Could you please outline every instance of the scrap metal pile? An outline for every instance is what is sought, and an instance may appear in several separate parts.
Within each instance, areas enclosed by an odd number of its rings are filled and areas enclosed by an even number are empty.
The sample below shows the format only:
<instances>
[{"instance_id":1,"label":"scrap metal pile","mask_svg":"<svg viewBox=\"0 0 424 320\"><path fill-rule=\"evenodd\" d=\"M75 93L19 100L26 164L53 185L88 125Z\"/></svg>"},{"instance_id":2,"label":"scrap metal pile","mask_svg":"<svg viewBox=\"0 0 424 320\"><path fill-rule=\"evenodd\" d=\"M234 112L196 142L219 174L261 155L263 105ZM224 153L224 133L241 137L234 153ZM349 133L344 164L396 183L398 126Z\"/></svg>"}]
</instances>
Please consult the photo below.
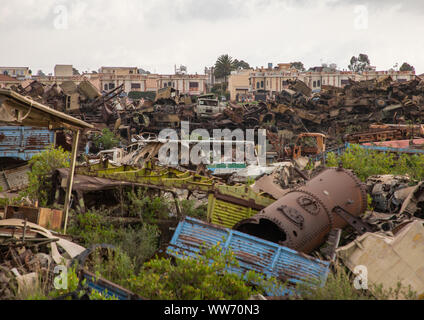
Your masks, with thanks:
<instances>
[{"instance_id":1,"label":"scrap metal pile","mask_svg":"<svg viewBox=\"0 0 424 320\"><path fill-rule=\"evenodd\" d=\"M341 137L349 129L360 131L375 122L392 123L406 123L410 120L414 121L423 115L424 99L424 82L418 78L405 82L393 81L390 76L377 80L357 81L349 80L349 84L342 88L323 86L321 92L313 94L305 88L304 84L298 80L290 82L289 89L285 89L276 97L275 102L269 104L269 110L275 113L275 125L279 128L284 128L296 132L305 130L325 133L331 138Z\"/></svg>"},{"instance_id":2,"label":"scrap metal pile","mask_svg":"<svg viewBox=\"0 0 424 320\"><path fill-rule=\"evenodd\" d=\"M108 125L112 128L118 117L115 100L123 91L123 85L119 86L109 92L102 94L88 80L84 80L77 84L72 81L65 81L59 85L57 84L47 85L35 80L23 88L23 85L13 86L11 89L22 95L29 97L36 101L48 106L58 111L63 112L88 122Z\"/></svg>"}]
</instances>

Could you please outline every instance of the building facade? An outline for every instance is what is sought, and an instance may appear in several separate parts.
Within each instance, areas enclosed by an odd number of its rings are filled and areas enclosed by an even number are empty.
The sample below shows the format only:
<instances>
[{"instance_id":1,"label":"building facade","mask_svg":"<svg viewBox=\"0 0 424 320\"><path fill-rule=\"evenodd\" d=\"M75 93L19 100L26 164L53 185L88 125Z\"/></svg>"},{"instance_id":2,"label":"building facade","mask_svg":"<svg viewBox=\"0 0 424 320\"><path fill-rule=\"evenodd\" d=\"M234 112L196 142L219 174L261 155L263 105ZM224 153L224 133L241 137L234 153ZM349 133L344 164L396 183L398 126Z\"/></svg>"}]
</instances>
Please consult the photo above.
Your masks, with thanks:
<instances>
[{"instance_id":1,"label":"building facade","mask_svg":"<svg viewBox=\"0 0 424 320\"><path fill-rule=\"evenodd\" d=\"M307 71L303 72L291 68L287 68L288 64L279 64L276 68L259 68L250 72L249 77L249 92L254 93L264 93L270 98L277 93L288 87L288 80L293 80L298 79L304 82L314 92L320 91L323 85L328 85L338 87L343 87L349 83L349 79L356 81L378 79L389 76L395 81L403 82L411 80L415 78L415 71L397 71L393 70L383 71L379 71L371 70L358 73L351 71L342 71L326 67L314 67ZM235 95L230 98L234 99Z\"/></svg>"},{"instance_id":2,"label":"building facade","mask_svg":"<svg viewBox=\"0 0 424 320\"><path fill-rule=\"evenodd\" d=\"M31 76L30 71L28 67L0 67L0 74L14 78L21 80L29 78Z\"/></svg>"},{"instance_id":3,"label":"building facade","mask_svg":"<svg viewBox=\"0 0 424 320\"><path fill-rule=\"evenodd\" d=\"M228 79L228 90L230 93L230 101L243 101L248 99L250 90L249 79L251 72L253 72L253 69L243 69L239 70L233 71L230 75Z\"/></svg>"},{"instance_id":4,"label":"building facade","mask_svg":"<svg viewBox=\"0 0 424 320\"><path fill-rule=\"evenodd\" d=\"M54 76L57 77L72 77L73 75L73 66L71 65L55 65L54 70Z\"/></svg>"},{"instance_id":5,"label":"building facade","mask_svg":"<svg viewBox=\"0 0 424 320\"><path fill-rule=\"evenodd\" d=\"M207 75L200 75L196 74L192 75L188 74L180 75L177 74L173 75L157 75L157 89L171 87L177 90L182 94L195 95L199 95L207 93Z\"/></svg>"}]
</instances>

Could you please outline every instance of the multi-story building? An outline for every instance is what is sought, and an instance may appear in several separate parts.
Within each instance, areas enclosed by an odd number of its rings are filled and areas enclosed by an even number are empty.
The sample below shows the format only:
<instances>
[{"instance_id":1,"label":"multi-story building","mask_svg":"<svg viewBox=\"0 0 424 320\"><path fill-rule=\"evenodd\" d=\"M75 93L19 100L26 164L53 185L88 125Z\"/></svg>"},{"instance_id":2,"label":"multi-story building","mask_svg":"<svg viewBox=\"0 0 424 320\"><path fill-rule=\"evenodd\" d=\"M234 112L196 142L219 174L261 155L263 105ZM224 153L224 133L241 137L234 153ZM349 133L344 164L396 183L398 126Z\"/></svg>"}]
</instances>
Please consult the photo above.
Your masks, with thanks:
<instances>
[{"instance_id":1,"label":"multi-story building","mask_svg":"<svg viewBox=\"0 0 424 320\"><path fill-rule=\"evenodd\" d=\"M182 94L197 95L203 94L207 92L207 85L206 87L207 79L207 75L189 74L177 74L173 75L157 75L157 89L171 87L177 90Z\"/></svg>"},{"instance_id":2,"label":"multi-story building","mask_svg":"<svg viewBox=\"0 0 424 320\"><path fill-rule=\"evenodd\" d=\"M298 79L302 81L314 91L319 91L323 85L327 85L339 87L343 87L349 83L349 79L357 81L364 80L379 79L383 77L391 76L394 81L407 81L415 78L415 71L397 71L393 70L385 71L376 71L375 68L370 68L370 70L359 73L351 71L344 71L338 70L333 67L331 68L324 66L311 68L307 71L303 72L290 68L290 64L280 64L273 69L271 64L266 69L262 67L251 71L249 77L249 92L265 95L271 97L288 86L288 80L293 80Z\"/></svg>"},{"instance_id":3,"label":"multi-story building","mask_svg":"<svg viewBox=\"0 0 424 320\"><path fill-rule=\"evenodd\" d=\"M57 77L72 77L73 75L73 65L55 65L54 70L54 76Z\"/></svg>"},{"instance_id":4,"label":"multi-story building","mask_svg":"<svg viewBox=\"0 0 424 320\"><path fill-rule=\"evenodd\" d=\"M228 90L230 93L230 101L240 101L248 99L250 89L249 80L250 75L253 69L242 69L240 70L232 71L228 79Z\"/></svg>"},{"instance_id":5,"label":"multi-story building","mask_svg":"<svg viewBox=\"0 0 424 320\"><path fill-rule=\"evenodd\" d=\"M21 80L29 78L31 76L30 71L28 67L0 67L0 74L12 77Z\"/></svg>"},{"instance_id":6,"label":"multi-story building","mask_svg":"<svg viewBox=\"0 0 424 320\"><path fill-rule=\"evenodd\" d=\"M99 73L104 74L108 74L121 75L119 76L126 75L134 75L139 73L137 67L102 67L99 69Z\"/></svg>"}]
</instances>

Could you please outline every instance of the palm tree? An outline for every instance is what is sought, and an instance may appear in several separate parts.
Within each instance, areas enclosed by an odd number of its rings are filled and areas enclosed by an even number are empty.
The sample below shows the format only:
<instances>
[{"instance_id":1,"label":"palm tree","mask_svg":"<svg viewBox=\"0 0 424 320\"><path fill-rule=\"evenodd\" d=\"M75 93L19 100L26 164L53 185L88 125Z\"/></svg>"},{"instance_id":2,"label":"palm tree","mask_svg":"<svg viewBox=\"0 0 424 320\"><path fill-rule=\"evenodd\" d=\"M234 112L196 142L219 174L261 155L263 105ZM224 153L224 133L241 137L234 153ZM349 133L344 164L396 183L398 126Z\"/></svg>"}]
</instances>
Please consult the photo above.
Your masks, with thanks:
<instances>
[{"instance_id":1,"label":"palm tree","mask_svg":"<svg viewBox=\"0 0 424 320\"><path fill-rule=\"evenodd\" d=\"M224 55L219 56L215 64L215 69L214 74L216 78L224 78L226 84L228 75L230 75L231 71L235 69L235 67L233 59L228 54L224 54Z\"/></svg>"}]
</instances>

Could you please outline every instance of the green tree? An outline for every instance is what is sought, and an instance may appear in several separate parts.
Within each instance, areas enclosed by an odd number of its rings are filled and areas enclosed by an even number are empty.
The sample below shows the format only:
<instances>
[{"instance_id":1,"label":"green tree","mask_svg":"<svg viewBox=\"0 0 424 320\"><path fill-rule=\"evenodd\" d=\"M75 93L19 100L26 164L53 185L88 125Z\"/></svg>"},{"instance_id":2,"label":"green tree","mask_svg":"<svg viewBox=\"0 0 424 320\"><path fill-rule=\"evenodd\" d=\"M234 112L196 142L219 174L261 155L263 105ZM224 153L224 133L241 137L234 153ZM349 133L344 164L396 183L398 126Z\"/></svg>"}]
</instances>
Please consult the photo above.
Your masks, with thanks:
<instances>
[{"instance_id":1,"label":"green tree","mask_svg":"<svg viewBox=\"0 0 424 320\"><path fill-rule=\"evenodd\" d=\"M29 183L28 188L23 192L23 196L28 196L30 199L39 201L40 206L46 206L52 186L51 175L55 169L69 167L70 161L70 153L62 149L61 147L56 148L52 145L44 151L33 156L29 162L31 169L28 173Z\"/></svg>"},{"instance_id":2,"label":"green tree","mask_svg":"<svg viewBox=\"0 0 424 320\"><path fill-rule=\"evenodd\" d=\"M224 78L226 83L227 81L227 77L230 75L231 71L235 70L236 67L234 63L233 58L227 54L226 54L219 56L215 64L215 69L214 74L216 78Z\"/></svg>"},{"instance_id":3,"label":"green tree","mask_svg":"<svg viewBox=\"0 0 424 320\"><path fill-rule=\"evenodd\" d=\"M235 70L236 69L250 69L250 65L246 62L244 60L240 60L240 61L236 59L233 62Z\"/></svg>"},{"instance_id":4,"label":"green tree","mask_svg":"<svg viewBox=\"0 0 424 320\"><path fill-rule=\"evenodd\" d=\"M406 62L404 62L401 66L399 70L402 71L415 71L415 68L411 65Z\"/></svg>"},{"instance_id":5,"label":"green tree","mask_svg":"<svg viewBox=\"0 0 424 320\"><path fill-rule=\"evenodd\" d=\"M291 67L292 67L300 71L305 71L305 68L302 62L298 61L299 62L291 62Z\"/></svg>"},{"instance_id":6,"label":"green tree","mask_svg":"<svg viewBox=\"0 0 424 320\"><path fill-rule=\"evenodd\" d=\"M348 65L349 70L356 72L360 72L364 71L368 68L370 67L370 61L368 57L368 55L360 53L358 57L352 56L349 66Z\"/></svg>"},{"instance_id":7,"label":"green tree","mask_svg":"<svg viewBox=\"0 0 424 320\"><path fill-rule=\"evenodd\" d=\"M73 75L80 75L80 73L76 68L72 68L73 72Z\"/></svg>"}]
</instances>

